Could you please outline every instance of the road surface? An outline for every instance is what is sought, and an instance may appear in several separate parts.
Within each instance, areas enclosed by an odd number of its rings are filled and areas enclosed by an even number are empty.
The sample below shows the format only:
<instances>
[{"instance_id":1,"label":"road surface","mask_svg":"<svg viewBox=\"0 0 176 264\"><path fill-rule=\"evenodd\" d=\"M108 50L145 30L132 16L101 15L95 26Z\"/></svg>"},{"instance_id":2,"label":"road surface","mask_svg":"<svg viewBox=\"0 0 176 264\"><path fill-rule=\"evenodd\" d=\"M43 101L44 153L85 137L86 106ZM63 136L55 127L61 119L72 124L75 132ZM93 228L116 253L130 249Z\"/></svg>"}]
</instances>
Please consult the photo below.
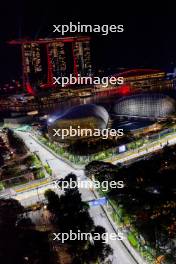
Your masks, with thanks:
<instances>
[{"instance_id":1,"label":"road surface","mask_svg":"<svg viewBox=\"0 0 176 264\"><path fill-rule=\"evenodd\" d=\"M30 133L22 132L17 133L22 137L29 149L33 152L37 152L42 162L44 163L48 162L52 169L54 174L56 175L58 179L64 177L70 173L76 173L78 180L85 180L86 178L83 170L79 169L73 169L70 165L56 157L50 152L42 146L30 136ZM134 264L138 263L141 264L145 264L144 260L137 254L137 262L128 251L122 242L117 240L110 240L109 243L113 250L113 255L112 264ZM96 225L100 225L104 227L109 234L115 232L113 227L106 215L102 207L90 207L90 213ZM43 192L48 188L52 187L52 183L42 187L37 190L35 189L22 193L19 193L16 198L23 204L26 205L30 202L35 202L43 198ZM82 195L82 199L86 201L90 200L95 199L95 197L91 190L83 188L80 191Z\"/></svg>"}]
</instances>

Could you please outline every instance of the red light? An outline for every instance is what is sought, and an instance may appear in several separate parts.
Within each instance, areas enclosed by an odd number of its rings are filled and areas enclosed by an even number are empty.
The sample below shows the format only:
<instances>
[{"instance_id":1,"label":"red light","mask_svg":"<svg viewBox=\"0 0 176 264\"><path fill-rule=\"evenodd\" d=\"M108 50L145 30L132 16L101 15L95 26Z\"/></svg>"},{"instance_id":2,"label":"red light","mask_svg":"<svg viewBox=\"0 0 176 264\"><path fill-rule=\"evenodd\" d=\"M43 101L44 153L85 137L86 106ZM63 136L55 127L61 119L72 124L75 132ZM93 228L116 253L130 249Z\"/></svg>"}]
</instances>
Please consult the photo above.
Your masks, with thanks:
<instances>
[{"instance_id":1,"label":"red light","mask_svg":"<svg viewBox=\"0 0 176 264\"><path fill-rule=\"evenodd\" d=\"M118 93L121 95L126 95L130 94L131 90L131 86L129 85L124 85L120 86L120 88L118 89Z\"/></svg>"},{"instance_id":2,"label":"red light","mask_svg":"<svg viewBox=\"0 0 176 264\"><path fill-rule=\"evenodd\" d=\"M26 87L28 93L32 95L34 95L35 94L29 82L27 82Z\"/></svg>"}]
</instances>

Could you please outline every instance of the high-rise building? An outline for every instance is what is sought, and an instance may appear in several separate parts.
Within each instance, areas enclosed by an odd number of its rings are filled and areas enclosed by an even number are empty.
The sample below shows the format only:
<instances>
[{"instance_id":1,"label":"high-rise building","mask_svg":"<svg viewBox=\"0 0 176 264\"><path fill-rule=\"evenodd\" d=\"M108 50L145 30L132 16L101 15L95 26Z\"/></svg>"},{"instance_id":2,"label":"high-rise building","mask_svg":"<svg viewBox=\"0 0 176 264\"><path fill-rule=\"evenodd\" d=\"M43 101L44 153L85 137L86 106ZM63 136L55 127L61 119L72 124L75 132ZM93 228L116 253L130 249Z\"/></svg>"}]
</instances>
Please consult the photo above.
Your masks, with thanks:
<instances>
[{"instance_id":1,"label":"high-rise building","mask_svg":"<svg viewBox=\"0 0 176 264\"><path fill-rule=\"evenodd\" d=\"M64 76L66 71L66 63L65 56L64 43L60 42L53 42L48 44L49 54L52 65L52 72L54 76Z\"/></svg>"},{"instance_id":2,"label":"high-rise building","mask_svg":"<svg viewBox=\"0 0 176 264\"><path fill-rule=\"evenodd\" d=\"M51 39L40 39L32 41L26 40L13 40L8 43L15 45L21 45L22 51L23 78L23 87L26 88L29 93L34 90L42 87L49 88L53 87L53 76L58 77L67 76L68 74L72 74L77 77L79 73L82 76L90 76L91 74L90 41L90 37L67 37Z\"/></svg>"},{"instance_id":3,"label":"high-rise building","mask_svg":"<svg viewBox=\"0 0 176 264\"><path fill-rule=\"evenodd\" d=\"M88 41L82 42L78 41L80 42L74 42L73 45L73 50L74 54L76 57L76 65L78 72L81 76L90 76L91 74L91 67L90 50L90 42Z\"/></svg>"}]
</instances>

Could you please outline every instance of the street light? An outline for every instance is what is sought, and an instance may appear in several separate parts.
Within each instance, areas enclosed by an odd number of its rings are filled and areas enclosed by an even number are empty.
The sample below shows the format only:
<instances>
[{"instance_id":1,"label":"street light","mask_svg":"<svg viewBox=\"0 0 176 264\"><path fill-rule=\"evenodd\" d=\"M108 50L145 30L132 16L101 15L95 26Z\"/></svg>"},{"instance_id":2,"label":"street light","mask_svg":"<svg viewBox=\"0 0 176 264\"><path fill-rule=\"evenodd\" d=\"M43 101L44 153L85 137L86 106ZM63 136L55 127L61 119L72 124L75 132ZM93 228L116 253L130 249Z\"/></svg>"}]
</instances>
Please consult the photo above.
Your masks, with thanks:
<instances>
[{"instance_id":1,"label":"street light","mask_svg":"<svg viewBox=\"0 0 176 264\"><path fill-rule=\"evenodd\" d=\"M39 187L36 188L37 190L38 201L40 202L40 199L38 189Z\"/></svg>"}]
</instances>

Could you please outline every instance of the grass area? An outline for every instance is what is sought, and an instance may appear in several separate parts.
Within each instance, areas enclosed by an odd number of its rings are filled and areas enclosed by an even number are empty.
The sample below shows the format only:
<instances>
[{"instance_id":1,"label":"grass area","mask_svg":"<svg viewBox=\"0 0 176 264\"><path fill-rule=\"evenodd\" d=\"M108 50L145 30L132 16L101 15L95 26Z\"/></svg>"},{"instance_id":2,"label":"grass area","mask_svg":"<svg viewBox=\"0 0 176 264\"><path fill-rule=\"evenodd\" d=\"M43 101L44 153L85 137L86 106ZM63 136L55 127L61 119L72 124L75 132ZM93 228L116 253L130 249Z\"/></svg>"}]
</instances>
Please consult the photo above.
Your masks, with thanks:
<instances>
[{"instance_id":1,"label":"grass area","mask_svg":"<svg viewBox=\"0 0 176 264\"><path fill-rule=\"evenodd\" d=\"M47 138L41 136L37 139L54 151L55 153L64 158L75 164L82 165L84 165L94 160L100 161L113 158L114 157L118 155L117 148L119 147L114 148L114 147L109 149L98 152L99 153L92 154L85 156L74 155L67 150L61 147L60 147L54 143L50 142ZM146 139L140 138L142 139L137 139L130 143L126 144L126 147L127 151L133 151L140 148L140 152L146 149L147 145L147 144L151 144L153 141L153 147L155 146L155 140L151 139ZM165 134L160 136L160 139L162 139L176 131L173 128L173 132L169 132ZM159 137L159 133L155 135L158 136L158 141ZM144 146L143 150L141 147L143 147ZM158 145L157 141L156 145Z\"/></svg>"},{"instance_id":2,"label":"grass area","mask_svg":"<svg viewBox=\"0 0 176 264\"><path fill-rule=\"evenodd\" d=\"M111 216L113 220L118 226L118 227L122 227L122 223L118 215L113 211L111 214Z\"/></svg>"},{"instance_id":3,"label":"grass area","mask_svg":"<svg viewBox=\"0 0 176 264\"><path fill-rule=\"evenodd\" d=\"M154 263L154 251L146 245L142 245L142 244L140 241L138 232L135 230L134 229L132 225L131 226L129 229L127 237L130 243L141 255L142 256L149 262L147 263ZM125 212L122 207L117 210L117 212L115 211L112 212L111 216L113 220L117 225L119 227L125 227L125 226L130 224L130 218Z\"/></svg>"},{"instance_id":4,"label":"grass area","mask_svg":"<svg viewBox=\"0 0 176 264\"><path fill-rule=\"evenodd\" d=\"M43 137L39 137L38 140L40 141L52 150L57 154L62 157L68 159L69 161L79 165L83 165L86 164L91 161L96 160L103 160L112 157L113 153L112 149L105 150L95 154L92 154L88 156L81 156L72 154L65 149L56 145L56 144L51 142L47 139Z\"/></svg>"},{"instance_id":5,"label":"grass area","mask_svg":"<svg viewBox=\"0 0 176 264\"><path fill-rule=\"evenodd\" d=\"M45 172L44 174L42 163L38 155L35 153L36 154L31 154L27 156L18 162L13 164L14 165L8 165L4 170L4 179L0 184L0 191L1 191L5 188L9 188L22 185L23 184L33 181L37 179L41 179L45 178ZM52 173L51 168L47 165L46 171L51 175ZM26 167L22 170L21 171L21 166L25 166ZM29 174L29 177L26 177L27 174ZM7 176L9 177L7 180Z\"/></svg>"},{"instance_id":6,"label":"grass area","mask_svg":"<svg viewBox=\"0 0 176 264\"><path fill-rule=\"evenodd\" d=\"M130 215L127 214L127 213L122 206L117 203L117 201L108 198L109 203L113 209L111 216L113 220L119 228L126 228L124 227L128 226L128 234L127 236L128 240L132 246L133 247L140 253L142 257L148 261L148 263L153 264L154 264L154 250L147 245L142 244L140 241L139 235L140 235L131 223L132 223ZM106 195L100 188L98 191L101 196L106 196Z\"/></svg>"},{"instance_id":7,"label":"grass area","mask_svg":"<svg viewBox=\"0 0 176 264\"><path fill-rule=\"evenodd\" d=\"M52 170L50 166L48 165L50 164L45 164L44 167L46 171L49 175L52 175Z\"/></svg>"},{"instance_id":8,"label":"grass area","mask_svg":"<svg viewBox=\"0 0 176 264\"><path fill-rule=\"evenodd\" d=\"M36 177L37 179L41 179L45 178L45 173L43 171L39 171L38 173L37 171Z\"/></svg>"},{"instance_id":9,"label":"grass area","mask_svg":"<svg viewBox=\"0 0 176 264\"><path fill-rule=\"evenodd\" d=\"M37 154L33 154L29 155L28 157L26 157L25 161L28 165L28 166L32 167L32 166L36 168L37 170L37 168L41 168L42 164L40 160L40 159Z\"/></svg>"},{"instance_id":10,"label":"grass area","mask_svg":"<svg viewBox=\"0 0 176 264\"><path fill-rule=\"evenodd\" d=\"M130 243L133 247L137 249L138 247L139 249L139 246L138 241L136 237L133 233L129 233L128 235L128 239Z\"/></svg>"}]
</instances>

